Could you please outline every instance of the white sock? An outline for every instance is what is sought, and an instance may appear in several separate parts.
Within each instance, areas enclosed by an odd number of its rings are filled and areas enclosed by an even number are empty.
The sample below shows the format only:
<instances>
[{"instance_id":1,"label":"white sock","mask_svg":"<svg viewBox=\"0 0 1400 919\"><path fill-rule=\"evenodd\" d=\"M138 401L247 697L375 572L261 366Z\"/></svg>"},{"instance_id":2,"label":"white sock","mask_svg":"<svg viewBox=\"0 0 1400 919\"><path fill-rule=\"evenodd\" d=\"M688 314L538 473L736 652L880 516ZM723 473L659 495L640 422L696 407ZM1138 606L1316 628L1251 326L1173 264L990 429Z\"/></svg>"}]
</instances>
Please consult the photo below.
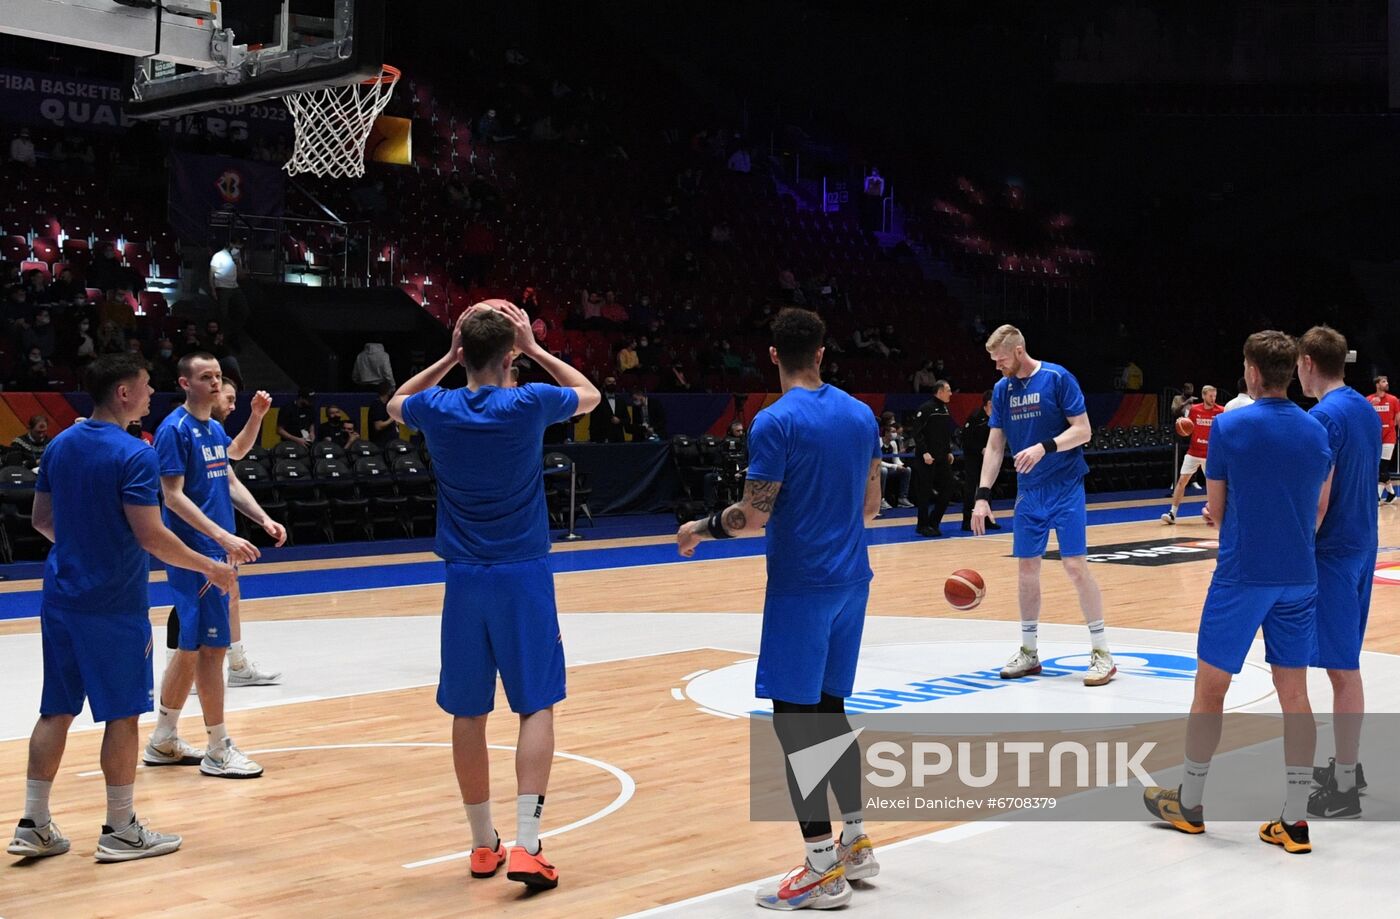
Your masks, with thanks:
<instances>
[{"instance_id":1,"label":"white sock","mask_svg":"<svg viewBox=\"0 0 1400 919\"><path fill-rule=\"evenodd\" d=\"M863 825L863 817L858 814L853 816L849 815L843 815L844 819L843 827L841 835L841 843L844 845L850 845L859 837L864 834Z\"/></svg>"},{"instance_id":2,"label":"white sock","mask_svg":"<svg viewBox=\"0 0 1400 919\"><path fill-rule=\"evenodd\" d=\"M226 725L222 724L210 726L206 725L206 732L208 736L208 749L218 760L222 758L229 741Z\"/></svg>"},{"instance_id":3,"label":"white sock","mask_svg":"<svg viewBox=\"0 0 1400 919\"><path fill-rule=\"evenodd\" d=\"M1287 766L1286 800L1282 816L1283 821L1292 824L1307 818L1306 810L1308 798L1312 790L1312 776L1313 770L1311 766Z\"/></svg>"},{"instance_id":4,"label":"white sock","mask_svg":"<svg viewBox=\"0 0 1400 919\"><path fill-rule=\"evenodd\" d=\"M1356 786L1356 764L1344 764L1340 762L1335 762L1334 778L1338 790L1344 792L1349 791Z\"/></svg>"},{"instance_id":5,"label":"white sock","mask_svg":"<svg viewBox=\"0 0 1400 919\"><path fill-rule=\"evenodd\" d=\"M491 803L489 799L475 804L468 803L464 804L471 828L474 849L484 847L494 849L499 843L499 836L494 827L491 817Z\"/></svg>"},{"instance_id":6,"label":"white sock","mask_svg":"<svg viewBox=\"0 0 1400 919\"><path fill-rule=\"evenodd\" d=\"M1108 646L1103 619L1098 620L1087 624L1091 637L1091 646L1093 650L1108 651Z\"/></svg>"},{"instance_id":7,"label":"white sock","mask_svg":"<svg viewBox=\"0 0 1400 919\"><path fill-rule=\"evenodd\" d=\"M1021 647L1026 650L1033 652L1037 651L1038 647L1038 620L1031 621L1025 620L1021 620Z\"/></svg>"},{"instance_id":8,"label":"white sock","mask_svg":"<svg viewBox=\"0 0 1400 919\"><path fill-rule=\"evenodd\" d=\"M107 807L106 825L116 832L130 825L134 817L134 784L120 786L106 785Z\"/></svg>"},{"instance_id":9,"label":"white sock","mask_svg":"<svg viewBox=\"0 0 1400 919\"><path fill-rule=\"evenodd\" d=\"M540 848L539 835L540 820L545 796L533 795L521 795L517 797L517 830L516 843L530 854L537 854Z\"/></svg>"},{"instance_id":10,"label":"white sock","mask_svg":"<svg viewBox=\"0 0 1400 919\"><path fill-rule=\"evenodd\" d=\"M52 782L48 781L28 779L26 783L26 795L24 817L33 821L37 827L42 827L51 822L49 803L52 786Z\"/></svg>"},{"instance_id":11,"label":"white sock","mask_svg":"<svg viewBox=\"0 0 1400 919\"><path fill-rule=\"evenodd\" d=\"M837 857L834 839L828 838L816 841L806 841L806 860L812 869L820 873L824 873L834 867L837 861Z\"/></svg>"},{"instance_id":12,"label":"white sock","mask_svg":"<svg viewBox=\"0 0 1400 919\"><path fill-rule=\"evenodd\" d=\"M1184 764L1183 775L1180 792L1180 802L1183 809L1192 809L1202 804L1204 787L1210 764L1209 760L1203 763L1193 761L1187 758Z\"/></svg>"},{"instance_id":13,"label":"white sock","mask_svg":"<svg viewBox=\"0 0 1400 919\"><path fill-rule=\"evenodd\" d=\"M237 670L244 669L247 663L246 654L242 642L231 642L227 654L230 668Z\"/></svg>"},{"instance_id":14,"label":"white sock","mask_svg":"<svg viewBox=\"0 0 1400 919\"><path fill-rule=\"evenodd\" d=\"M150 742L157 745L178 735L178 721L181 713L181 709L169 709L162 704L158 704L158 721Z\"/></svg>"}]
</instances>

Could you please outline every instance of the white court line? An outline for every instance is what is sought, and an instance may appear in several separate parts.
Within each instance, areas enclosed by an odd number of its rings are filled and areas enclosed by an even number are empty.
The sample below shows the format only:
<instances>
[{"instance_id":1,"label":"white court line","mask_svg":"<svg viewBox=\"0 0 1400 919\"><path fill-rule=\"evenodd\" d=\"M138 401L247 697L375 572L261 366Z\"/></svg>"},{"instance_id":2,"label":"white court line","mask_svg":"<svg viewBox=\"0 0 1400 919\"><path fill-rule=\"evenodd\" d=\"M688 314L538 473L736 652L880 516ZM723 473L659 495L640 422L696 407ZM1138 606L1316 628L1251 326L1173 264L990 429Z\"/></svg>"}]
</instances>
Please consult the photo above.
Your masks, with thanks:
<instances>
[{"instance_id":1,"label":"white court line","mask_svg":"<svg viewBox=\"0 0 1400 919\"><path fill-rule=\"evenodd\" d=\"M709 672L709 668L703 668L693 672L682 677L682 682L688 682L699 676Z\"/></svg>"},{"instance_id":2,"label":"white court line","mask_svg":"<svg viewBox=\"0 0 1400 919\"><path fill-rule=\"evenodd\" d=\"M617 797L602 810L569 824L538 834L541 839L559 835L605 818L625 805L634 795L636 788L635 782L626 772L611 764L577 754L555 751L554 756L591 765L608 772L618 779L621 788ZM469 849L402 865L404 869L411 870L469 857L473 851ZM488 745L490 749L515 751L515 747ZM505 846L514 845L515 841L502 841ZM436 746L451 746L448 744L436 744Z\"/></svg>"},{"instance_id":3,"label":"white court line","mask_svg":"<svg viewBox=\"0 0 1400 919\"><path fill-rule=\"evenodd\" d=\"M673 687L671 693L674 699L678 701L685 701L685 695L681 689Z\"/></svg>"},{"instance_id":4,"label":"white court line","mask_svg":"<svg viewBox=\"0 0 1400 919\"><path fill-rule=\"evenodd\" d=\"M877 847L878 852L887 852L921 842L930 842L946 844L954 843L1000 829L1011 824L1003 821L974 821ZM759 885L782 878L786 873L772 875L693 897L620 917L620 919L642 919L646 917L666 915L678 910L741 891L751 891Z\"/></svg>"}]
</instances>

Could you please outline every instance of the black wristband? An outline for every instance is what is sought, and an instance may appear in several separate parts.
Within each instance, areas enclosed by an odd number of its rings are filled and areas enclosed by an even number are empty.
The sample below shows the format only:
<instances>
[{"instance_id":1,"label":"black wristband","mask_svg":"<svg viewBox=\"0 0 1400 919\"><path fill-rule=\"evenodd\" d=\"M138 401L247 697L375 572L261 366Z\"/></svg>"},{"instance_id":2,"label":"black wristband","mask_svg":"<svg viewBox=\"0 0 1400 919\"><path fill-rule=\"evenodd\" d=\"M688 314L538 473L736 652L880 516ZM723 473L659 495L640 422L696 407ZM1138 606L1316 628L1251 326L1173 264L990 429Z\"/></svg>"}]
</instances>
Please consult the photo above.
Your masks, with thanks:
<instances>
[{"instance_id":1,"label":"black wristband","mask_svg":"<svg viewBox=\"0 0 1400 919\"><path fill-rule=\"evenodd\" d=\"M1046 454L1049 454L1057 452L1057 445L1054 438L1050 437L1041 442L1041 446L1043 447Z\"/></svg>"},{"instance_id":2,"label":"black wristband","mask_svg":"<svg viewBox=\"0 0 1400 919\"><path fill-rule=\"evenodd\" d=\"M715 539L724 539L733 538L732 535L725 530L721 519L723 511L715 511L709 516L707 524L708 532L711 537Z\"/></svg>"},{"instance_id":3,"label":"black wristband","mask_svg":"<svg viewBox=\"0 0 1400 919\"><path fill-rule=\"evenodd\" d=\"M978 487L975 492L975 501L990 501L992 494L992 489L987 487Z\"/></svg>"}]
</instances>

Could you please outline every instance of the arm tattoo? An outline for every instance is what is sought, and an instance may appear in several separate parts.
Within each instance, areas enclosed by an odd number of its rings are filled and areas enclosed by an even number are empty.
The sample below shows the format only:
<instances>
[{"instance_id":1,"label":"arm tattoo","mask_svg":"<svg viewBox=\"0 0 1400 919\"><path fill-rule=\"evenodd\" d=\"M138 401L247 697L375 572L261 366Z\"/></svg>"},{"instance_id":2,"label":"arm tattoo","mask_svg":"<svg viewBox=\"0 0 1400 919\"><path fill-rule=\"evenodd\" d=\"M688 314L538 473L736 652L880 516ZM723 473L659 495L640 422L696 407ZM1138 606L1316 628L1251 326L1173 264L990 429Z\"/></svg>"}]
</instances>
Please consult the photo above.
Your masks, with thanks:
<instances>
[{"instance_id":1,"label":"arm tattoo","mask_svg":"<svg viewBox=\"0 0 1400 919\"><path fill-rule=\"evenodd\" d=\"M771 514L778 493L783 483L778 482L747 480L744 500L757 511L767 514Z\"/></svg>"},{"instance_id":2,"label":"arm tattoo","mask_svg":"<svg viewBox=\"0 0 1400 919\"><path fill-rule=\"evenodd\" d=\"M745 529L747 521L745 513L737 505L727 508L722 517L722 523L725 531L732 534L741 532Z\"/></svg>"}]
</instances>

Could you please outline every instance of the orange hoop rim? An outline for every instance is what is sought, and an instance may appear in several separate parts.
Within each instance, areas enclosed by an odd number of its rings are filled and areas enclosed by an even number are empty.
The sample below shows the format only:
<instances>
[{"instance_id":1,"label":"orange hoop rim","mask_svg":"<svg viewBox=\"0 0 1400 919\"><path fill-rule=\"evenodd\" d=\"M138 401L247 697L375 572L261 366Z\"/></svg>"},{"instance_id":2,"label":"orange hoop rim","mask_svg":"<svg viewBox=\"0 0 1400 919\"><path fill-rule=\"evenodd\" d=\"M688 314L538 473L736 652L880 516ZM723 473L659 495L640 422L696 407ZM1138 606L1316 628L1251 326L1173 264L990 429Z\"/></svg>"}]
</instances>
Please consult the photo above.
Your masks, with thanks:
<instances>
[{"instance_id":1,"label":"orange hoop rim","mask_svg":"<svg viewBox=\"0 0 1400 919\"><path fill-rule=\"evenodd\" d=\"M380 75L362 80L361 85L367 86L378 85L387 82L394 83L398 81L402 75L400 69L391 65L385 64L381 66L381 71Z\"/></svg>"}]
</instances>

